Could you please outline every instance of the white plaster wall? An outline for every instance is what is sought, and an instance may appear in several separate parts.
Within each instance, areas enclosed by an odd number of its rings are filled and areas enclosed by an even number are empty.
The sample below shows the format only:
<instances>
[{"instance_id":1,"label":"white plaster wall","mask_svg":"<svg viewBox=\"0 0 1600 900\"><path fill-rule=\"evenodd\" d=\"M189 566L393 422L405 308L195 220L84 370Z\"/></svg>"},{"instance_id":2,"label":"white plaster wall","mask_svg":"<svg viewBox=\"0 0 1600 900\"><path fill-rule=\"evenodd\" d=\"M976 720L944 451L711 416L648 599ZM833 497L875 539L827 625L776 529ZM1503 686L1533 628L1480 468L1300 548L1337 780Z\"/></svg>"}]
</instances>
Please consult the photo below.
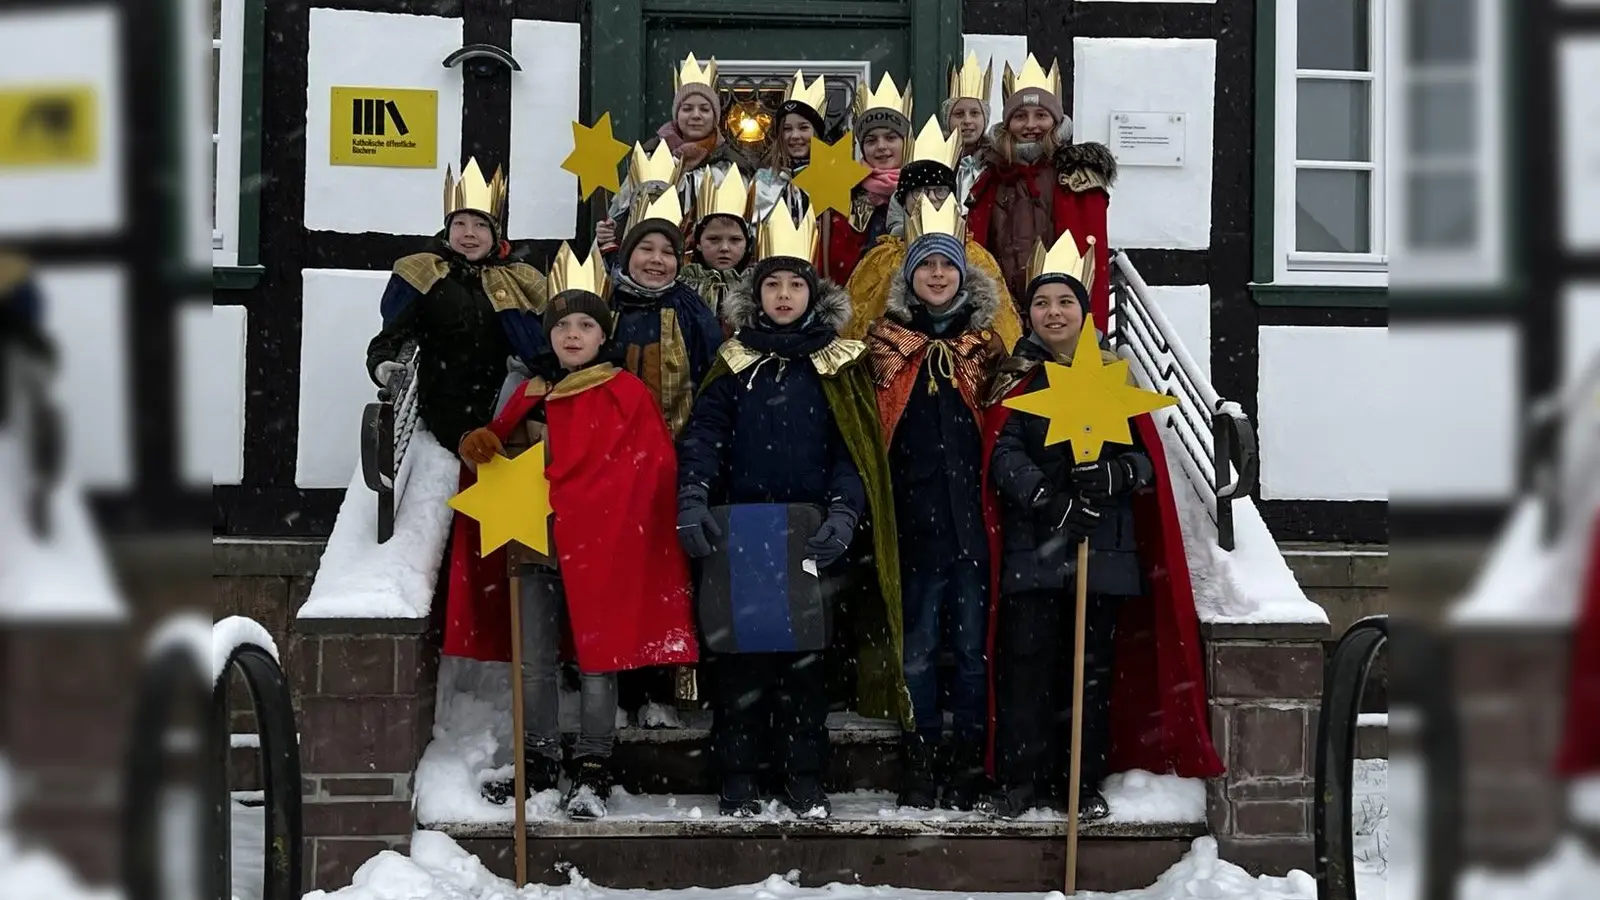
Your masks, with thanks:
<instances>
[{"instance_id":1,"label":"white plaster wall","mask_svg":"<svg viewBox=\"0 0 1600 900\"><path fill-rule=\"evenodd\" d=\"M180 359L181 473L186 484L202 487L208 484L240 484L243 472L246 344L248 317L244 306L212 306L208 297L186 303L179 312L178 325Z\"/></svg>"},{"instance_id":2,"label":"white plaster wall","mask_svg":"<svg viewBox=\"0 0 1600 900\"><path fill-rule=\"evenodd\" d=\"M581 27L576 23L514 20L511 51L524 70L513 74L512 87L509 234L515 239L566 239L574 236L578 180L560 166L573 147L571 123L579 117Z\"/></svg>"},{"instance_id":3,"label":"white plaster wall","mask_svg":"<svg viewBox=\"0 0 1600 900\"><path fill-rule=\"evenodd\" d=\"M463 45L461 19L312 8L310 14L306 140L307 146L305 224L308 229L350 233L433 234L442 227L442 193L445 165L458 165L461 153L462 74L459 68L443 68L442 59ZM334 86L367 86L438 90L438 165L436 169L330 166L330 89ZM500 160L487 160L487 177Z\"/></svg>"},{"instance_id":4,"label":"white plaster wall","mask_svg":"<svg viewBox=\"0 0 1600 900\"><path fill-rule=\"evenodd\" d=\"M1026 35L964 34L963 60L968 52L975 53L980 65L992 59L993 71L989 101L990 125L995 124L1002 112L1002 93L1003 73L1008 62L1014 72L1020 72L1027 57L1027 40ZM1048 72L1051 60L1041 60L1042 64Z\"/></svg>"},{"instance_id":5,"label":"white plaster wall","mask_svg":"<svg viewBox=\"0 0 1600 900\"><path fill-rule=\"evenodd\" d=\"M45 330L57 346L60 364L52 390L65 420L67 471L86 487L119 490L131 487L133 467L129 407L131 401L127 349L127 278L121 267L110 265L40 268L39 285L43 297Z\"/></svg>"},{"instance_id":6,"label":"white plaster wall","mask_svg":"<svg viewBox=\"0 0 1600 900\"><path fill-rule=\"evenodd\" d=\"M1583 374L1600 356L1600 282L1570 285L1566 292L1562 330L1567 337L1564 349L1564 376L1569 383Z\"/></svg>"},{"instance_id":7,"label":"white plaster wall","mask_svg":"<svg viewBox=\"0 0 1600 900\"><path fill-rule=\"evenodd\" d=\"M1563 219L1567 248L1575 252L1600 250L1600 208L1592 199L1600 195L1600 93L1594 89L1600 82L1600 36L1583 35L1562 38L1558 51L1558 74L1559 116L1563 126L1561 140Z\"/></svg>"},{"instance_id":8,"label":"white plaster wall","mask_svg":"<svg viewBox=\"0 0 1600 900\"><path fill-rule=\"evenodd\" d=\"M303 272L302 328L296 483L301 488L346 488L359 461L359 424L362 408L376 398L376 389L365 369L366 346L382 325L379 301L390 272L308 269Z\"/></svg>"},{"instance_id":9,"label":"white plaster wall","mask_svg":"<svg viewBox=\"0 0 1600 900\"><path fill-rule=\"evenodd\" d=\"M1176 338L1195 360L1205 378L1209 381L1211 373L1210 345L1211 325L1211 298L1209 285L1186 285L1182 286L1150 286L1150 299L1160 309L1174 329Z\"/></svg>"},{"instance_id":10,"label":"white plaster wall","mask_svg":"<svg viewBox=\"0 0 1600 900\"><path fill-rule=\"evenodd\" d=\"M101 233L119 228L123 222L121 91L118 12L108 4L103 7L44 12L17 12L0 15L0 85L93 85L96 89L98 157L94 165L53 168L35 167L0 169L0 236L26 235L31 238L49 235Z\"/></svg>"},{"instance_id":11,"label":"white plaster wall","mask_svg":"<svg viewBox=\"0 0 1600 900\"><path fill-rule=\"evenodd\" d=\"M1393 495L1399 501L1444 502L1491 501L1511 498L1516 486L1516 443L1520 428L1517 333L1513 324L1392 326L1389 348L1392 382L1384 396L1388 397L1393 436L1382 441L1391 450L1403 447L1403 452L1390 454L1387 469L1392 473Z\"/></svg>"},{"instance_id":12,"label":"white plaster wall","mask_svg":"<svg viewBox=\"0 0 1600 900\"><path fill-rule=\"evenodd\" d=\"M1265 499L1381 500L1387 496L1396 441L1379 430L1387 420L1386 405L1392 389L1384 328L1270 326L1259 329L1258 439L1261 458L1261 496Z\"/></svg>"},{"instance_id":13,"label":"white plaster wall","mask_svg":"<svg viewBox=\"0 0 1600 900\"><path fill-rule=\"evenodd\" d=\"M1108 144L1112 111L1185 113L1185 165L1181 167L1122 166L1109 209L1108 238L1114 248L1207 249L1210 245L1216 45L1214 40L1131 38L1075 38L1074 139Z\"/></svg>"}]
</instances>

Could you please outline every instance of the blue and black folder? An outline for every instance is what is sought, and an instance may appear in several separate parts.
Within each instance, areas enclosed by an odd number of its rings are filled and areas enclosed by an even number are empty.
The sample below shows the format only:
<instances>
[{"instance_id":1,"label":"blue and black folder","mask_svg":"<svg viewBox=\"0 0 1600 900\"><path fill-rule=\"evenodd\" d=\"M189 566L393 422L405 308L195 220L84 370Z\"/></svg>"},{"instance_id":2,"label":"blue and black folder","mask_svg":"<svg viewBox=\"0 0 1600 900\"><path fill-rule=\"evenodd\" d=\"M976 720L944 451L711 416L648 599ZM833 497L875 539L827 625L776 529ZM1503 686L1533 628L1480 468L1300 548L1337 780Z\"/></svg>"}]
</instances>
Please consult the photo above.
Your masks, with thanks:
<instances>
[{"instance_id":1,"label":"blue and black folder","mask_svg":"<svg viewBox=\"0 0 1600 900\"><path fill-rule=\"evenodd\" d=\"M815 560L807 557L805 546L821 525L822 509L804 504L743 504L715 507L710 511L723 533L712 554L701 561L698 601L699 620L704 646L716 653L804 652L824 649L829 645L830 617Z\"/></svg>"}]
</instances>

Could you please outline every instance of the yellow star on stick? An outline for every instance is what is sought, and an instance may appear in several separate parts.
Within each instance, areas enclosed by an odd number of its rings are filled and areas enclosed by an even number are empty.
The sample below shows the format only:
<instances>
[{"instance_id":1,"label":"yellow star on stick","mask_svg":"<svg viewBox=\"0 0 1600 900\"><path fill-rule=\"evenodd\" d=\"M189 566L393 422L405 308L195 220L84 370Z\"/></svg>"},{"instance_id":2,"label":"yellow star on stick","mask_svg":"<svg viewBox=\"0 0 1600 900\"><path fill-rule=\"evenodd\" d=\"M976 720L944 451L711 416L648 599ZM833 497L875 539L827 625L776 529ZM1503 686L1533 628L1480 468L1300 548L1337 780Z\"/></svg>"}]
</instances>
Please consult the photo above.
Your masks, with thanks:
<instances>
[{"instance_id":1,"label":"yellow star on stick","mask_svg":"<svg viewBox=\"0 0 1600 900\"><path fill-rule=\"evenodd\" d=\"M1109 364L1103 362L1097 343L1092 317L1087 317L1070 366L1045 362L1046 388L1006 400L1003 405L1014 410L1046 418L1049 422L1045 446L1070 440L1076 460L1089 463L1098 459L1105 443L1131 444L1130 417L1177 404L1176 398L1134 387L1128 380L1128 360L1121 359Z\"/></svg>"},{"instance_id":2,"label":"yellow star on stick","mask_svg":"<svg viewBox=\"0 0 1600 900\"><path fill-rule=\"evenodd\" d=\"M615 193L620 189L618 165L629 152L629 146L614 137L610 115L606 111L591 128L576 121L572 123L574 148L562 164L563 169L576 175L580 180L580 199L587 200L596 189L603 187Z\"/></svg>"},{"instance_id":3,"label":"yellow star on stick","mask_svg":"<svg viewBox=\"0 0 1600 900\"><path fill-rule=\"evenodd\" d=\"M830 208L848 216L851 208L851 191L870 174L870 168L853 157L854 139L851 132L847 132L832 145L814 136L811 145L810 163L794 177L793 185L809 195L813 212L819 215Z\"/></svg>"},{"instance_id":4,"label":"yellow star on stick","mask_svg":"<svg viewBox=\"0 0 1600 900\"><path fill-rule=\"evenodd\" d=\"M545 473L545 446L539 442L513 459L497 455L489 462L478 466L476 483L448 500L450 507L477 521L480 526L480 554L487 555L513 539L542 554L549 555L548 519L552 512L549 496L549 483Z\"/></svg>"}]
</instances>

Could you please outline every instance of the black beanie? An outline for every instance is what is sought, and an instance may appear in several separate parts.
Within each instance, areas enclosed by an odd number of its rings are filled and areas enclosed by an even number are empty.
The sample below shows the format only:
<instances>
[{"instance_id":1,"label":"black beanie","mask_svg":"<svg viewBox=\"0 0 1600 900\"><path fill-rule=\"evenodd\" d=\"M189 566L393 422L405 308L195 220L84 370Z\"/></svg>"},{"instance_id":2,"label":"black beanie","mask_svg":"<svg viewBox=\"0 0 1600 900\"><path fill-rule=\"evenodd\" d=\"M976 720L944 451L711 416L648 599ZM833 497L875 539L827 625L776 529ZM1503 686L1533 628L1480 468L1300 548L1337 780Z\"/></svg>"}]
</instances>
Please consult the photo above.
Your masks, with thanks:
<instances>
[{"instance_id":1,"label":"black beanie","mask_svg":"<svg viewBox=\"0 0 1600 900\"><path fill-rule=\"evenodd\" d=\"M791 113L798 114L811 123L818 138L826 139L826 125L820 113L810 105L794 99L783 101L779 108L777 120L780 132L784 117Z\"/></svg>"},{"instance_id":2,"label":"black beanie","mask_svg":"<svg viewBox=\"0 0 1600 900\"><path fill-rule=\"evenodd\" d=\"M901 168L895 196L903 205L906 196L911 190L942 186L954 191L956 187L956 174L951 168L939 162L930 160L919 160L908 163Z\"/></svg>"},{"instance_id":3,"label":"black beanie","mask_svg":"<svg viewBox=\"0 0 1600 900\"><path fill-rule=\"evenodd\" d=\"M678 224L659 218L648 218L631 225L625 235L620 247L619 261L623 271L627 272L629 261L638 244L649 234L660 234L667 237L673 248L675 255L681 259L684 249L684 237Z\"/></svg>"},{"instance_id":4,"label":"black beanie","mask_svg":"<svg viewBox=\"0 0 1600 900\"><path fill-rule=\"evenodd\" d=\"M1035 294L1040 287L1049 284L1063 284L1067 285L1078 301L1085 319L1090 315L1090 297L1087 288L1077 279L1064 273L1052 272L1039 275L1030 281L1026 289L1027 305L1031 306Z\"/></svg>"},{"instance_id":5,"label":"black beanie","mask_svg":"<svg viewBox=\"0 0 1600 900\"><path fill-rule=\"evenodd\" d=\"M754 253L756 241L753 227L750 222L742 217L725 213L718 213L700 218L694 225L693 234L694 253L695 261L705 264L699 250L704 230L708 222L717 217L723 217L738 223L746 239L746 249L744 255L734 266L735 270L745 268Z\"/></svg>"},{"instance_id":6,"label":"black beanie","mask_svg":"<svg viewBox=\"0 0 1600 900\"><path fill-rule=\"evenodd\" d=\"M806 282L809 293L808 310L817 303L820 291L820 280L815 266L807 260L789 256L771 256L758 261L754 266L751 277L752 292L759 300L761 283L771 274L778 271L789 271L798 275Z\"/></svg>"},{"instance_id":7,"label":"black beanie","mask_svg":"<svg viewBox=\"0 0 1600 900\"><path fill-rule=\"evenodd\" d=\"M597 321L608 337L614 328L614 314L607 302L592 292L579 289L569 289L558 294L550 300L542 319L542 323L547 336L552 332L555 326L562 318L575 313L587 314Z\"/></svg>"}]
</instances>

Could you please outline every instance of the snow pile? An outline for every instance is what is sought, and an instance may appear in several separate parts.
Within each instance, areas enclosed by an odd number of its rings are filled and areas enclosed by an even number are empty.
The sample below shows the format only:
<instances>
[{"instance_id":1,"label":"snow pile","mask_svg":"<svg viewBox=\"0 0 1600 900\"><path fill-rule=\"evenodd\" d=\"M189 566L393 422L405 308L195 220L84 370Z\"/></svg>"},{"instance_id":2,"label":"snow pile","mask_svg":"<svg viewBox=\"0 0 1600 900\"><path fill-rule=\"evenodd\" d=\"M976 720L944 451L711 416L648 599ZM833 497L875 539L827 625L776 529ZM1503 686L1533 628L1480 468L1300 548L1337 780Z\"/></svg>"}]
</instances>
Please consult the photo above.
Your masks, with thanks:
<instances>
[{"instance_id":1,"label":"snow pile","mask_svg":"<svg viewBox=\"0 0 1600 900\"><path fill-rule=\"evenodd\" d=\"M211 652L213 684L226 674L226 667L234 652L241 646L252 644L262 647L276 660L280 658L275 642L263 626L249 618L234 616L215 623L212 627Z\"/></svg>"},{"instance_id":2,"label":"snow pile","mask_svg":"<svg viewBox=\"0 0 1600 900\"><path fill-rule=\"evenodd\" d=\"M1581 551L1587 535L1574 534L1558 548L1547 547L1541 538L1545 506L1536 496L1520 501L1473 584L1451 612L1454 622L1465 625L1525 624L1566 625L1575 619L1578 603L1577 585L1581 584Z\"/></svg>"},{"instance_id":3,"label":"snow pile","mask_svg":"<svg viewBox=\"0 0 1600 900\"><path fill-rule=\"evenodd\" d=\"M11 773L8 761L0 756L0 896L8 900L120 900L120 893L111 888L93 889L83 886L71 870L48 852L24 847L9 827L13 801L11 789Z\"/></svg>"},{"instance_id":4,"label":"snow pile","mask_svg":"<svg viewBox=\"0 0 1600 900\"><path fill-rule=\"evenodd\" d=\"M1529 871L1521 873L1502 873L1477 870L1469 872L1462 878L1459 896L1463 900L1571 900L1594 896L1596 885L1600 885L1600 860L1589 853L1577 838L1569 838L1562 843L1551 856Z\"/></svg>"},{"instance_id":5,"label":"snow pile","mask_svg":"<svg viewBox=\"0 0 1600 900\"><path fill-rule=\"evenodd\" d=\"M1216 542L1216 528L1204 501L1198 496L1177 458L1185 451L1170 429L1159 428L1166 454L1167 466L1179 517L1199 620L1214 623L1295 623L1328 624L1327 612L1306 597L1250 497L1232 502L1235 550L1226 552Z\"/></svg>"},{"instance_id":6,"label":"snow pile","mask_svg":"<svg viewBox=\"0 0 1600 900\"><path fill-rule=\"evenodd\" d=\"M300 618L421 618L428 614L443 561L442 555L453 512L446 503L458 490L459 464L455 456L440 446L430 433L419 429L413 436L408 450L409 480L396 513L394 534L386 543L378 544L376 496L367 488L359 470L352 477L308 597L298 614Z\"/></svg>"},{"instance_id":7,"label":"snow pile","mask_svg":"<svg viewBox=\"0 0 1600 900\"><path fill-rule=\"evenodd\" d=\"M81 490L74 483L59 484L46 500L52 530L44 540L35 534L27 518L28 500L24 489L32 480L19 474L28 470L24 455L14 436L0 434L0 621L32 621L121 622L127 611L102 549Z\"/></svg>"}]
</instances>

